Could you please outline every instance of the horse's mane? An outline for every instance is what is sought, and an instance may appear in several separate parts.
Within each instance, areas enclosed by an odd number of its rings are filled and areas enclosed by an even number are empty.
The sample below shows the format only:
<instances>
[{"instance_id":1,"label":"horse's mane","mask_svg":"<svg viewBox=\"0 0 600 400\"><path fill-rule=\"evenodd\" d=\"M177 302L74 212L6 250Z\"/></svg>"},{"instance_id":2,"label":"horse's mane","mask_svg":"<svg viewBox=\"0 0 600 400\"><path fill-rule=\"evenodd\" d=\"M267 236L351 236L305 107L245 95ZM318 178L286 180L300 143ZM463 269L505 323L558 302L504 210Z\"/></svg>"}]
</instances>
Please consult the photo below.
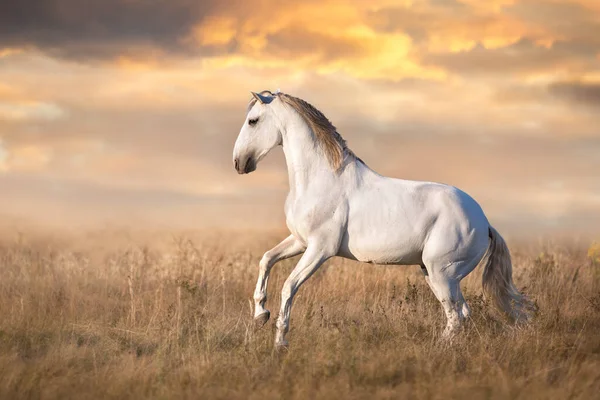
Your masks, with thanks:
<instances>
[{"instance_id":1,"label":"horse's mane","mask_svg":"<svg viewBox=\"0 0 600 400\"><path fill-rule=\"evenodd\" d=\"M328 160L332 168L337 171L342 167L346 155L355 156L347 146L345 141L338 132L336 128L322 112L309 103L303 100L284 93L278 92L274 94L267 90L260 92L261 95L276 96L285 104L291 107L302 117L312 130L318 143ZM248 112L253 107L257 100L253 97L248 106Z\"/></svg>"}]
</instances>

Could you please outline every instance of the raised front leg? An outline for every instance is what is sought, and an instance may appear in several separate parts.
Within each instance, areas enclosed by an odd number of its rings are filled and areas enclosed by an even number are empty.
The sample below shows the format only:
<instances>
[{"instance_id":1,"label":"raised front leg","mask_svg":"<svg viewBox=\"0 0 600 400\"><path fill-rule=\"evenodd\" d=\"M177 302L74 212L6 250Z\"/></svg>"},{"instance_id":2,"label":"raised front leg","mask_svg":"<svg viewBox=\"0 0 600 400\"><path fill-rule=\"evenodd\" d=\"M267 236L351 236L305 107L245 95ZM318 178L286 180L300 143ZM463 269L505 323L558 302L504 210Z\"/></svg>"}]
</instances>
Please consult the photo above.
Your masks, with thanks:
<instances>
[{"instance_id":1,"label":"raised front leg","mask_svg":"<svg viewBox=\"0 0 600 400\"><path fill-rule=\"evenodd\" d=\"M290 235L275 247L264 254L259 264L259 274L254 294L255 306L254 319L261 326L265 324L269 319L270 313L264 306L267 299L267 289L269 274L271 269L278 261L301 254L305 250L305 246L292 235Z\"/></svg>"},{"instance_id":2,"label":"raised front leg","mask_svg":"<svg viewBox=\"0 0 600 400\"><path fill-rule=\"evenodd\" d=\"M334 255L323 251L322 249L309 245L306 251L290 275L285 282L282 290L281 307L277 322L277 331L275 341L276 347L285 347L288 343L285 336L289 329L289 322L293 298L299 288L320 266L325 260Z\"/></svg>"}]
</instances>

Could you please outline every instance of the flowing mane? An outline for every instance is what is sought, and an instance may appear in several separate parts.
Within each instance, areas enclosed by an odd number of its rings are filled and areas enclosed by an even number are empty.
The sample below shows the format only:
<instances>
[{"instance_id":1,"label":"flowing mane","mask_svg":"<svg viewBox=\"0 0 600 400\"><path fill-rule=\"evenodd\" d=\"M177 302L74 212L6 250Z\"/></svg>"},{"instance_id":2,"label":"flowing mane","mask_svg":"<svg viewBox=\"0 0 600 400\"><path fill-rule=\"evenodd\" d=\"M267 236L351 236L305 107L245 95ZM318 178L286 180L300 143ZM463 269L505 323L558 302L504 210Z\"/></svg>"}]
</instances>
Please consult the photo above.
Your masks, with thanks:
<instances>
[{"instance_id":1,"label":"flowing mane","mask_svg":"<svg viewBox=\"0 0 600 400\"><path fill-rule=\"evenodd\" d=\"M313 132L318 143L328 160L332 168L336 171L342 167L344 161L345 155L354 156L353 152L348 148L345 141L342 136L338 133L336 128L322 112L306 101L301 99L284 93L278 92L274 94L267 90L260 92L261 95L266 95L277 96L285 104L293 108L304 120L309 126ZM257 100L253 98L248 105L248 112L254 105Z\"/></svg>"}]
</instances>

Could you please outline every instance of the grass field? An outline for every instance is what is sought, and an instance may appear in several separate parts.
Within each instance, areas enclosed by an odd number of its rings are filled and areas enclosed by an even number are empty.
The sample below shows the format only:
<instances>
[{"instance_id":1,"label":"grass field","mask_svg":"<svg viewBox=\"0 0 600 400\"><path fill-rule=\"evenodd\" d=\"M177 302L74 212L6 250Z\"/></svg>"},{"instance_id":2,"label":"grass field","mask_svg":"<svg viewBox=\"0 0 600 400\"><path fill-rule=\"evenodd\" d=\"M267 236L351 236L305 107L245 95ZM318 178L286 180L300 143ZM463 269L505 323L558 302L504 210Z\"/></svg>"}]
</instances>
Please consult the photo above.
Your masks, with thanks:
<instances>
[{"instance_id":1,"label":"grass field","mask_svg":"<svg viewBox=\"0 0 600 400\"><path fill-rule=\"evenodd\" d=\"M119 230L75 235L5 234L0 241L0 398L75 399L98 398L263 398L347 398L592 399L600 393L600 255L586 242L567 244L560 242L511 243L516 282L536 303L540 310L531 325L520 328L510 326L481 298L480 269L462 282L474 315L459 338L448 344L439 340L445 321L441 307L425 283L419 268L364 265L341 259L331 260L300 289L292 314L289 352L274 352L274 318L259 331L253 328L251 299L256 278L258 259L284 234L171 234L167 233L137 234ZM279 304L279 291L296 258L277 264L270 278L268 307L275 317Z\"/></svg>"}]
</instances>

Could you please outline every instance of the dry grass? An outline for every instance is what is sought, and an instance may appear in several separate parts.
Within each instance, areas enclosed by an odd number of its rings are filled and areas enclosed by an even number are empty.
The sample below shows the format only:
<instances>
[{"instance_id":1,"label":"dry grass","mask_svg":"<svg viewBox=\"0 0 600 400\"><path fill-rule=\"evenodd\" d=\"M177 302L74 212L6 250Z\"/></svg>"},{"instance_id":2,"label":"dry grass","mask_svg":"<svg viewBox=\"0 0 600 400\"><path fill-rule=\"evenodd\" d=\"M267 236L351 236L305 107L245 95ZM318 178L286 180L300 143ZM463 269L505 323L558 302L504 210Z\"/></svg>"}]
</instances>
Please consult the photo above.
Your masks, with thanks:
<instances>
[{"instance_id":1,"label":"dry grass","mask_svg":"<svg viewBox=\"0 0 600 400\"><path fill-rule=\"evenodd\" d=\"M588 246L552 244L512 246L517 284L538 302L539 314L532 324L522 329L509 326L480 298L480 276L470 276L463 285L474 315L461 337L448 346L438 340L445 321L441 308L424 282L418 267L382 267L337 260L330 261L300 290L293 309L289 353L273 352L273 320L258 332L253 329L250 304L260 256L282 235L214 235L183 240L180 236L149 240L133 239L122 232L117 236L107 233L68 238L3 237L0 248L0 398L268 398L525 398L590 399L600 392L600 266ZM275 316L279 303L278 291L296 259L279 263L271 273L268 305Z\"/></svg>"}]
</instances>

